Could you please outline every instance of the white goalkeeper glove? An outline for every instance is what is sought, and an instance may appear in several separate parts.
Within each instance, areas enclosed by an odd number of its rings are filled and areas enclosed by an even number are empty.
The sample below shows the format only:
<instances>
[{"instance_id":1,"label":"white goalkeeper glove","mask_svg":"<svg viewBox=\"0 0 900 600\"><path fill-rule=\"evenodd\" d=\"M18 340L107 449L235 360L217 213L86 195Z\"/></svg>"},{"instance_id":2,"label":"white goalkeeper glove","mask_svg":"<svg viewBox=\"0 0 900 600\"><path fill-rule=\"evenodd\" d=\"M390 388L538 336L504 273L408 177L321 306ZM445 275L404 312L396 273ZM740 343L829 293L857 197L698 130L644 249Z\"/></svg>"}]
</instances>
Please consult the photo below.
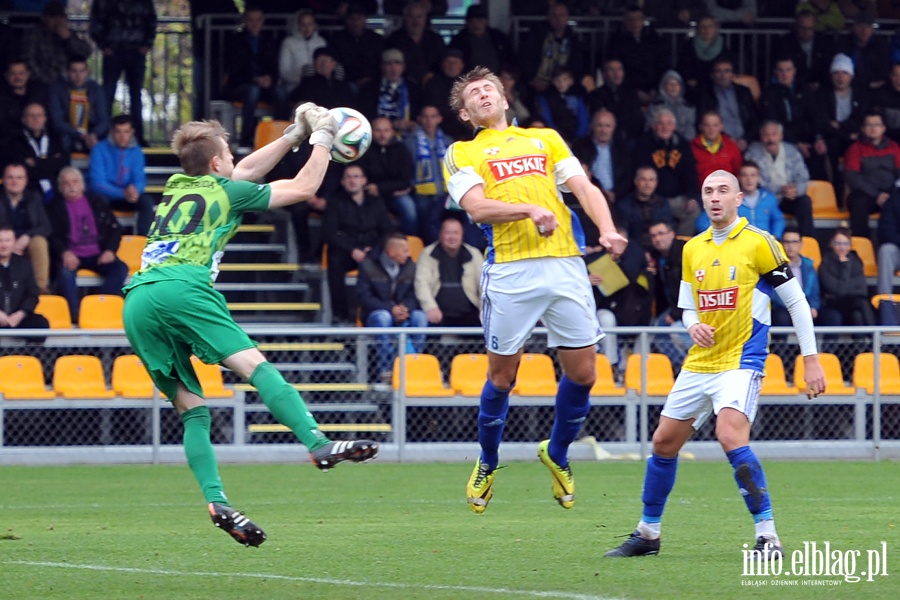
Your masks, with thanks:
<instances>
[{"instance_id":1,"label":"white goalkeeper glove","mask_svg":"<svg viewBox=\"0 0 900 600\"><path fill-rule=\"evenodd\" d=\"M283 137L289 141L296 152L300 144L310 136L311 130L304 115L311 109L316 108L315 104L311 102L307 102L297 107L294 113L294 122L284 130Z\"/></svg>"},{"instance_id":2,"label":"white goalkeeper glove","mask_svg":"<svg viewBox=\"0 0 900 600\"><path fill-rule=\"evenodd\" d=\"M310 145L320 145L330 149L338 129L338 123L328 110L322 107L316 107L309 110L305 113L305 118L312 132L309 141Z\"/></svg>"}]
</instances>

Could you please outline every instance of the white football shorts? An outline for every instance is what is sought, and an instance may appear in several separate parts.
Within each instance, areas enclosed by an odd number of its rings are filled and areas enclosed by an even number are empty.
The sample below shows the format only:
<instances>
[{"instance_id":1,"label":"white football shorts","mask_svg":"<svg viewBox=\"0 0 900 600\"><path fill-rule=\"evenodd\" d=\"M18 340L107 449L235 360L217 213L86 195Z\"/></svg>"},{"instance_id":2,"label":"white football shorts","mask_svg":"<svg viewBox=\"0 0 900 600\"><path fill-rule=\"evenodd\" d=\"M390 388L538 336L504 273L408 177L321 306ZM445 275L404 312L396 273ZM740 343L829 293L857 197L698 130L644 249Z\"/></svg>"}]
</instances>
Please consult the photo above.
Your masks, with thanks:
<instances>
[{"instance_id":1,"label":"white football shorts","mask_svg":"<svg viewBox=\"0 0 900 600\"><path fill-rule=\"evenodd\" d=\"M580 348L596 344L604 335L597 319L594 299L584 260L579 257L556 258L543 257L498 264L485 263L482 273L483 305L482 314L486 347L491 352L502 355L512 355L521 349L539 320L548 328L548 346Z\"/></svg>"},{"instance_id":2,"label":"white football shorts","mask_svg":"<svg viewBox=\"0 0 900 600\"><path fill-rule=\"evenodd\" d=\"M762 383L763 373L749 369L737 369L716 373L699 373L682 370L667 398L662 410L662 415L677 420L695 419L693 426L695 430L699 429L712 412L718 415L723 408L733 408L745 414L750 422L754 421L758 406L758 399Z\"/></svg>"}]
</instances>

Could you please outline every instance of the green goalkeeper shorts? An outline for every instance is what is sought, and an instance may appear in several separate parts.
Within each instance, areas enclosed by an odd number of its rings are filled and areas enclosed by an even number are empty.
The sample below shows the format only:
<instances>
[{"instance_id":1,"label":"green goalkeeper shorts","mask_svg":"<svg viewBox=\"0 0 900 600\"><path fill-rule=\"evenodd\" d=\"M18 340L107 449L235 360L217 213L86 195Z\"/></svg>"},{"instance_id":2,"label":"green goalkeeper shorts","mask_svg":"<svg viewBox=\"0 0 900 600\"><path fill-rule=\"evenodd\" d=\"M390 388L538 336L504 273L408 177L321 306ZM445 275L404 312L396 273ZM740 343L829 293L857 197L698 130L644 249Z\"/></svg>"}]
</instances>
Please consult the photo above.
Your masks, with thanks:
<instances>
[{"instance_id":1,"label":"green goalkeeper shorts","mask_svg":"<svg viewBox=\"0 0 900 600\"><path fill-rule=\"evenodd\" d=\"M224 297L212 287L181 280L149 282L132 288L126 294L123 317L126 335L135 353L142 361L155 384L170 400L174 400L179 380L190 391L203 397L203 391L190 360L192 353L206 364L218 364L234 353L257 346L235 322L227 307Z\"/></svg>"}]
</instances>

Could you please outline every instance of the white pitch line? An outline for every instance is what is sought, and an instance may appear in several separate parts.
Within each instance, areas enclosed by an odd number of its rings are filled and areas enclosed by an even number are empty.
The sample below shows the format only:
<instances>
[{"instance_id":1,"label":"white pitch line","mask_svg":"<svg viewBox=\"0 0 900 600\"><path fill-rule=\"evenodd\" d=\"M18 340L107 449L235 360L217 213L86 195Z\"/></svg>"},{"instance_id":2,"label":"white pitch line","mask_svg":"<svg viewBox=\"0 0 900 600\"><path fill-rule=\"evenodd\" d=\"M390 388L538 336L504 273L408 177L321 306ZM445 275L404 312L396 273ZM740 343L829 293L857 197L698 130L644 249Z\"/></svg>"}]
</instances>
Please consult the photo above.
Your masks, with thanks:
<instances>
[{"instance_id":1,"label":"white pitch line","mask_svg":"<svg viewBox=\"0 0 900 600\"><path fill-rule=\"evenodd\" d=\"M518 590L507 588L495 588L479 586L464 586L429 584L415 584L359 581L312 577L304 577L257 573L223 572L195 572L97 565L34 561L0 561L0 564L36 567L155 575L222 578L229 577L290 581L352 587L365 587L395 589L412 589L438 591L452 591L508 595L538 598L557 598L569 600L616 600L615 598L558 591Z\"/></svg>"}]
</instances>

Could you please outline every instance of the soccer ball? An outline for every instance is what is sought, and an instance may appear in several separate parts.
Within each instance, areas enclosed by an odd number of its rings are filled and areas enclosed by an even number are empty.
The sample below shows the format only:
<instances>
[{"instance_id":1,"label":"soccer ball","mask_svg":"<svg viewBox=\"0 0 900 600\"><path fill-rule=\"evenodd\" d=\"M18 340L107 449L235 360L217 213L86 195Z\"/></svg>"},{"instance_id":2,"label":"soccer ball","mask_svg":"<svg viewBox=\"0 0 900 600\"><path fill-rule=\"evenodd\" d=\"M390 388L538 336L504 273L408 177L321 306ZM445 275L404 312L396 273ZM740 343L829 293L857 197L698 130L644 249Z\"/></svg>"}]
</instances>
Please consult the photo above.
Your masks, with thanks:
<instances>
[{"instance_id":1,"label":"soccer ball","mask_svg":"<svg viewBox=\"0 0 900 600\"><path fill-rule=\"evenodd\" d=\"M360 158L370 146L372 139L372 130L368 119L359 112L353 109L345 107L329 109L330 114L335 118L338 124L338 131L334 138L331 150L331 160L342 163L350 163Z\"/></svg>"}]
</instances>

